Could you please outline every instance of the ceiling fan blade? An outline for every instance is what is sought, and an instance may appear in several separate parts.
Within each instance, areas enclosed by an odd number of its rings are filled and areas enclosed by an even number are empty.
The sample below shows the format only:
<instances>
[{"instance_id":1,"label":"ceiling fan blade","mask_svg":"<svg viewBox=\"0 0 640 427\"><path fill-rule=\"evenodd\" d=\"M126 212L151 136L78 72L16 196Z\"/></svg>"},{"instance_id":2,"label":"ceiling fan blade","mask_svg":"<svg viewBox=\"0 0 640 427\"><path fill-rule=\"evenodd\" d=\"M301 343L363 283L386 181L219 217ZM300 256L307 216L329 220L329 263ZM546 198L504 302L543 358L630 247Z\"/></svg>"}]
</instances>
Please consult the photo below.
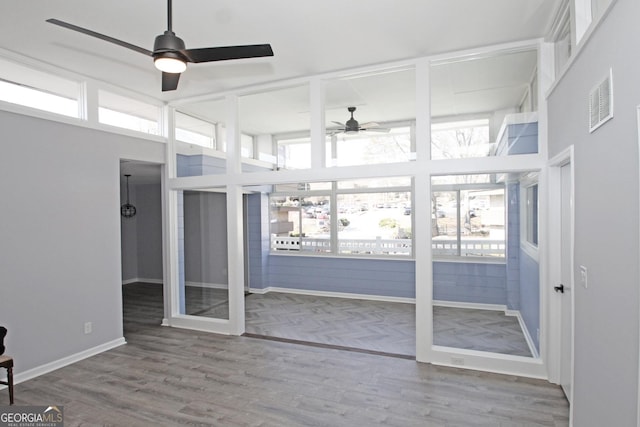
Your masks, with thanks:
<instances>
[{"instance_id":1,"label":"ceiling fan blade","mask_svg":"<svg viewBox=\"0 0 640 427\"><path fill-rule=\"evenodd\" d=\"M217 47L193 49L187 49L181 52L189 58L190 62L197 63L249 58L273 56L273 50L269 44L264 44L260 45L229 46L221 47Z\"/></svg>"},{"instance_id":2,"label":"ceiling fan blade","mask_svg":"<svg viewBox=\"0 0 640 427\"><path fill-rule=\"evenodd\" d=\"M178 85L179 80L181 73L170 73L162 72L162 91L169 91L176 90Z\"/></svg>"},{"instance_id":3,"label":"ceiling fan blade","mask_svg":"<svg viewBox=\"0 0 640 427\"><path fill-rule=\"evenodd\" d=\"M380 127L380 125L378 123L374 122L368 122L360 125L361 128L367 128Z\"/></svg>"},{"instance_id":4,"label":"ceiling fan blade","mask_svg":"<svg viewBox=\"0 0 640 427\"><path fill-rule=\"evenodd\" d=\"M122 41L109 36L98 33L94 31L65 22L57 19L52 18L45 21L55 25L56 25L91 36L138 52L148 56L152 56L152 52L148 50L141 47L136 46L127 42Z\"/></svg>"},{"instance_id":5,"label":"ceiling fan blade","mask_svg":"<svg viewBox=\"0 0 640 427\"><path fill-rule=\"evenodd\" d=\"M343 129L345 126L345 124L337 121L333 121L331 122L337 125L342 127Z\"/></svg>"},{"instance_id":6,"label":"ceiling fan blade","mask_svg":"<svg viewBox=\"0 0 640 427\"><path fill-rule=\"evenodd\" d=\"M360 131L371 132L387 133L390 132L390 129L388 128L373 127L371 128L361 128Z\"/></svg>"}]
</instances>

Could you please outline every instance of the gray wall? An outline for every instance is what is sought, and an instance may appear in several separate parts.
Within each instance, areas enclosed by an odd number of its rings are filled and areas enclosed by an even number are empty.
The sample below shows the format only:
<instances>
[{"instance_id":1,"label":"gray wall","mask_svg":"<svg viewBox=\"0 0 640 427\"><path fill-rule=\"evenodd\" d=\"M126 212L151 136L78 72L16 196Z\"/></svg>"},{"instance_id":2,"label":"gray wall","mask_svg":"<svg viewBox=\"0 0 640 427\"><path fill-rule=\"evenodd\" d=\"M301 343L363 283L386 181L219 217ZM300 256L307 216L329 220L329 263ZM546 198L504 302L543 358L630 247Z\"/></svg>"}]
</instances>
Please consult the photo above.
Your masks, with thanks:
<instances>
[{"instance_id":1,"label":"gray wall","mask_svg":"<svg viewBox=\"0 0 640 427\"><path fill-rule=\"evenodd\" d=\"M161 184L141 184L139 185L130 185L130 203L136 207L136 215L131 218L121 218L122 264L122 278L123 282L151 280L156 281L163 281L162 238L162 225ZM121 183L121 205L126 203L126 183Z\"/></svg>"},{"instance_id":2,"label":"gray wall","mask_svg":"<svg viewBox=\"0 0 640 427\"><path fill-rule=\"evenodd\" d=\"M120 157L154 160L163 159L163 145L142 140L0 111L0 143L2 150L0 157L0 192L4 199L0 225L0 323L8 328L7 351L16 358L16 374L122 338L122 295L121 291L119 161ZM84 335L83 324L89 321L93 323L93 333Z\"/></svg>"},{"instance_id":3,"label":"gray wall","mask_svg":"<svg viewBox=\"0 0 640 427\"><path fill-rule=\"evenodd\" d=\"M639 210L638 139L636 109L640 102L640 38L638 34L638 18L640 14L640 3L636 0L618 0L609 15L595 32L562 80L549 97L549 141L551 157L571 144L575 144L575 256L574 275L579 278L578 265L588 267L589 285L587 290L577 281L575 289L575 374L574 405L576 426L636 426L638 390L639 238ZM588 133L588 93L613 67L614 118L592 134Z\"/></svg>"},{"instance_id":4,"label":"gray wall","mask_svg":"<svg viewBox=\"0 0 640 427\"><path fill-rule=\"evenodd\" d=\"M162 280L163 276L162 241L162 211L161 184L146 184L144 185L137 185L135 190L136 194L137 222L137 228L136 232L137 242L137 277L141 279Z\"/></svg>"},{"instance_id":5,"label":"gray wall","mask_svg":"<svg viewBox=\"0 0 640 427\"><path fill-rule=\"evenodd\" d=\"M222 193L194 192L184 191L184 245L185 279L188 285L189 282L219 285L228 283L227 268L227 237L226 214L226 194Z\"/></svg>"}]
</instances>

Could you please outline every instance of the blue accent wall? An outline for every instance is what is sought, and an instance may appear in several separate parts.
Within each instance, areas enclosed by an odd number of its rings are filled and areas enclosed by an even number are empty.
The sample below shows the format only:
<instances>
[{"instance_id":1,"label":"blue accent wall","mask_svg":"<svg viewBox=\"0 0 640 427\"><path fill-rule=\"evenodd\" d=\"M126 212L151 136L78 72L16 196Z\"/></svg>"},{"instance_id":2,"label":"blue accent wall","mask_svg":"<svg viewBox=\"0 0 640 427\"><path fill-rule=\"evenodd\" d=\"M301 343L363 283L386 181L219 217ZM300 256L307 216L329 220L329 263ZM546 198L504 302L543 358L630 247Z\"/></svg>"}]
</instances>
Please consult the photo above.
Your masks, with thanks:
<instances>
[{"instance_id":1,"label":"blue accent wall","mask_svg":"<svg viewBox=\"0 0 640 427\"><path fill-rule=\"evenodd\" d=\"M509 125L508 134L508 154L511 155L537 153L538 151L538 122L533 122L531 123L515 124Z\"/></svg>"},{"instance_id":2,"label":"blue accent wall","mask_svg":"<svg viewBox=\"0 0 640 427\"><path fill-rule=\"evenodd\" d=\"M512 155L538 153L538 122L531 122L529 123L519 123L507 125L505 131L500 140L496 152L497 155Z\"/></svg>"},{"instance_id":3,"label":"blue accent wall","mask_svg":"<svg viewBox=\"0 0 640 427\"><path fill-rule=\"evenodd\" d=\"M507 308L511 310L520 310L520 205L519 182L507 184L506 188L507 208L507 240L506 257L507 263L506 267L507 289Z\"/></svg>"},{"instance_id":4,"label":"blue accent wall","mask_svg":"<svg viewBox=\"0 0 640 427\"><path fill-rule=\"evenodd\" d=\"M354 293L392 297L415 298L415 262L408 260L387 260L302 256L270 255L268 265L268 286L287 288L331 292Z\"/></svg>"},{"instance_id":5,"label":"blue accent wall","mask_svg":"<svg viewBox=\"0 0 640 427\"><path fill-rule=\"evenodd\" d=\"M226 169L226 161L225 159L202 155L187 155L177 154L177 177L198 176L218 174L224 173Z\"/></svg>"},{"instance_id":6,"label":"blue accent wall","mask_svg":"<svg viewBox=\"0 0 640 427\"><path fill-rule=\"evenodd\" d=\"M177 177L198 176L221 174L225 173L226 169L226 159L203 155L187 155L177 154L176 160L177 162ZM267 170L271 168L242 163L242 172L257 172Z\"/></svg>"},{"instance_id":7,"label":"blue accent wall","mask_svg":"<svg viewBox=\"0 0 640 427\"><path fill-rule=\"evenodd\" d=\"M521 250L520 255L520 312L526 326L537 350L540 351L538 336L537 332L540 326L540 308L539 275L539 266L537 261L532 258L525 252Z\"/></svg>"},{"instance_id":8,"label":"blue accent wall","mask_svg":"<svg viewBox=\"0 0 640 427\"><path fill-rule=\"evenodd\" d=\"M506 292L506 264L475 263L465 262L434 262L433 266L434 286L434 299L442 301L506 305Z\"/></svg>"},{"instance_id":9,"label":"blue accent wall","mask_svg":"<svg viewBox=\"0 0 640 427\"><path fill-rule=\"evenodd\" d=\"M268 206L268 195L260 193L247 194L247 239L248 268L249 274L248 282L251 288L258 289L262 289L268 287L267 269L269 256L269 229Z\"/></svg>"}]
</instances>

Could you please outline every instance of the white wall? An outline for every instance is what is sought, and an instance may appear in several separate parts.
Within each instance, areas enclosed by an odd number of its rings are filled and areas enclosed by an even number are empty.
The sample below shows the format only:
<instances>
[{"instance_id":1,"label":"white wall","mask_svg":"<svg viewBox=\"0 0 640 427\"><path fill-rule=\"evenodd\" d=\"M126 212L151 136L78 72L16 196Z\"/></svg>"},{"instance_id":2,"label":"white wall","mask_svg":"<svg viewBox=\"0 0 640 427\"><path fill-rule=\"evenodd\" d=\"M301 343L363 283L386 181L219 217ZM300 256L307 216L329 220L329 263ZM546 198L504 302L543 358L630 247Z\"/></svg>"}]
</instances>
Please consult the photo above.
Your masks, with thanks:
<instances>
[{"instance_id":1,"label":"white wall","mask_svg":"<svg viewBox=\"0 0 640 427\"><path fill-rule=\"evenodd\" d=\"M638 144L636 108L640 103L640 38L637 31L640 3L636 0L618 0L611 12L594 34L549 98L549 145L551 157L571 144L575 144L575 201L576 223L574 275L577 281L575 292L576 301L574 419L574 426L636 426L638 388L639 242L639 207ZM613 67L614 118L591 135L588 131L588 96L590 89L606 75ZM580 286L578 265L587 266L589 274L587 290Z\"/></svg>"},{"instance_id":2,"label":"white wall","mask_svg":"<svg viewBox=\"0 0 640 427\"><path fill-rule=\"evenodd\" d=\"M17 374L114 342L122 338L122 307L120 255L120 192L119 187L120 157L161 162L165 159L163 144L0 111L0 193L3 199L0 214L0 323L8 327L7 352L15 357ZM93 322L93 333L84 335L84 322Z\"/></svg>"}]
</instances>

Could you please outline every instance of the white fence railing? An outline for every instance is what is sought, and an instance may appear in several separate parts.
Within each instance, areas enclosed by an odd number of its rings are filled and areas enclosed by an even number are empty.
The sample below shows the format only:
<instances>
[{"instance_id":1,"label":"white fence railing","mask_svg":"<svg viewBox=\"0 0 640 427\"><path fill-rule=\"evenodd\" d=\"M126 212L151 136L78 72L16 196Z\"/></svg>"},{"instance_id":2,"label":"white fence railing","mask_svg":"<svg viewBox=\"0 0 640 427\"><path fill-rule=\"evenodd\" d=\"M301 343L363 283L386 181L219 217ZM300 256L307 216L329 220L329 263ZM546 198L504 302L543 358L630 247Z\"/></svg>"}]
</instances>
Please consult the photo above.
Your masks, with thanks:
<instances>
[{"instance_id":1,"label":"white fence railing","mask_svg":"<svg viewBox=\"0 0 640 427\"><path fill-rule=\"evenodd\" d=\"M454 240L432 240L433 255L464 256L481 256L504 257L505 253L505 242L501 240L475 239L463 239L460 243L460 254L458 250L458 242ZM338 244L339 254L377 254L412 255L412 239L383 239L378 237L374 239L339 239ZM271 250L280 251L325 252L331 252L331 241L327 238L317 238L278 236L271 236Z\"/></svg>"}]
</instances>

